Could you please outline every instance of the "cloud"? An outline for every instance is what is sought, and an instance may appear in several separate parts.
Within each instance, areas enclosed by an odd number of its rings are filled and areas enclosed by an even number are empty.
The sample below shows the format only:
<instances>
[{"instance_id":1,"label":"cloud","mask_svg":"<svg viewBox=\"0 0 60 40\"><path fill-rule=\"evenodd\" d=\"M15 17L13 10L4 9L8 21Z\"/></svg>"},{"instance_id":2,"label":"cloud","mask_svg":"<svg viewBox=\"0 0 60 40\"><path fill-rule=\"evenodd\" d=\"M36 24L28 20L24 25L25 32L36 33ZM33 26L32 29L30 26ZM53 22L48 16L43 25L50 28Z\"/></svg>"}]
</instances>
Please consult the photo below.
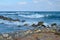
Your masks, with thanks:
<instances>
[{"instance_id":1,"label":"cloud","mask_svg":"<svg viewBox=\"0 0 60 40\"><path fill-rule=\"evenodd\" d=\"M48 0L47 1L47 2L49 5L53 5L53 3Z\"/></svg>"},{"instance_id":2,"label":"cloud","mask_svg":"<svg viewBox=\"0 0 60 40\"><path fill-rule=\"evenodd\" d=\"M27 10L31 11L29 10L34 11L49 11L54 10L52 11L56 10L60 10L60 0L21 0L19 1L18 1L14 2L16 1L12 2L9 1L9 3L4 2L4 3L0 1L0 10L23 10L21 11L25 10L29 11ZM12 3L12 4L11 5L11 3Z\"/></svg>"},{"instance_id":3,"label":"cloud","mask_svg":"<svg viewBox=\"0 0 60 40\"><path fill-rule=\"evenodd\" d=\"M39 0L33 0L33 3L39 3Z\"/></svg>"},{"instance_id":4,"label":"cloud","mask_svg":"<svg viewBox=\"0 0 60 40\"><path fill-rule=\"evenodd\" d=\"M51 3L49 0L33 0L33 3L41 3L39 4L44 3L46 3L50 5L52 5L52 1Z\"/></svg>"},{"instance_id":5,"label":"cloud","mask_svg":"<svg viewBox=\"0 0 60 40\"><path fill-rule=\"evenodd\" d=\"M35 1L32 2L37 3L39 2L35 0Z\"/></svg>"},{"instance_id":6,"label":"cloud","mask_svg":"<svg viewBox=\"0 0 60 40\"><path fill-rule=\"evenodd\" d=\"M23 5L27 4L27 2L20 2L17 4Z\"/></svg>"}]
</instances>

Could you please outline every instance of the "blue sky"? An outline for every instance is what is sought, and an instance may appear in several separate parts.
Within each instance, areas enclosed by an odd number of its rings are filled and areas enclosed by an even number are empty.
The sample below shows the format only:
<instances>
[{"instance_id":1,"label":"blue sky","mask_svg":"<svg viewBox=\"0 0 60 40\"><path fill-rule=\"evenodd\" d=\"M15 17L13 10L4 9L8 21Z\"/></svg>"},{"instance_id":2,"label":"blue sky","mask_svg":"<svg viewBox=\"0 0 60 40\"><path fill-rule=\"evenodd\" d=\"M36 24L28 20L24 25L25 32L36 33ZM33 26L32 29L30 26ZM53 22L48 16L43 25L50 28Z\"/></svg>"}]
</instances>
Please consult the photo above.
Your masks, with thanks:
<instances>
[{"instance_id":1,"label":"blue sky","mask_svg":"<svg viewBox=\"0 0 60 40\"><path fill-rule=\"evenodd\" d=\"M0 0L0 11L60 11L60 0Z\"/></svg>"}]
</instances>

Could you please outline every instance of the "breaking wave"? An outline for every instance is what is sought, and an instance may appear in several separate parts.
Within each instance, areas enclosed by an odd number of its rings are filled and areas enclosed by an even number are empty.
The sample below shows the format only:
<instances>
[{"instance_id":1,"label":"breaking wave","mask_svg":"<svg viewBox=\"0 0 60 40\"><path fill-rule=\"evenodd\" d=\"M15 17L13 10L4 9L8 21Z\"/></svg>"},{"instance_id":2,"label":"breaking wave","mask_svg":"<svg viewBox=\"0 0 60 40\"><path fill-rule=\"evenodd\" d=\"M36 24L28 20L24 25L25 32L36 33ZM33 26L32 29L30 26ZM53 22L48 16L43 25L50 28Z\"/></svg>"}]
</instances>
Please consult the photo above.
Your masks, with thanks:
<instances>
[{"instance_id":1,"label":"breaking wave","mask_svg":"<svg viewBox=\"0 0 60 40\"><path fill-rule=\"evenodd\" d=\"M19 16L27 18L41 18L50 16L52 15L48 15L38 14L34 14L32 15L17 15Z\"/></svg>"},{"instance_id":2,"label":"breaking wave","mask_svg":"<svg viewBox=\"0 0 60 40\"><path fill-rule=\"evenodd\" d=\"M31 15L20 15L18 16L29 18L40 18L45 16L43 15L38 14L35 14Z\"/></svg>"}]
</instances>

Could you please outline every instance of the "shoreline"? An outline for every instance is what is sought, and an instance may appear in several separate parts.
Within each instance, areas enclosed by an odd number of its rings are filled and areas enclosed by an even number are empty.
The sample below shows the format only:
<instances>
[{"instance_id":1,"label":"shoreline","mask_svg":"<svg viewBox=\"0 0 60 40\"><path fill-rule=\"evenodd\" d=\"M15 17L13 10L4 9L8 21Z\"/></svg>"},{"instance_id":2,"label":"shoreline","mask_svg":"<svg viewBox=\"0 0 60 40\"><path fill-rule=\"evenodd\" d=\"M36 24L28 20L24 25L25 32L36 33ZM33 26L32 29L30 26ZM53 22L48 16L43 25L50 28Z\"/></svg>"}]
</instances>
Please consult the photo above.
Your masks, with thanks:
<instances>
[{"instance_id":1,"label":"shoreline","mask_svg":"<svg viewBox=\"0 0 60 40\"><path fill-rule=\"evenodd\" d=\"M0 34L0 39L2 39L2 40L24 40L25 39L26 40L30 39L30 40L34 39L37 40L37 39L42 39L43 38L43 40L45 40L45 38L49 40L50 39L53 40L55 36L55 40L57 40L57 39L59 40L60 39L60 35L55 34L55 32L52 32L52 31L51 32L50 31L47 31L47 29L46 30L44 29L43 31L35 30L36 31L28 30L28 31L22 31L20 32L21 31L13 32L13 33L4 33L4 34ZM56 36L57 36L57 39L56 39ZM49 37L49 38L46 38L46 37ZM46 37L44 37L45 35ZM37 39L36 39L37 36ZM59 33L60 34L60 33ZM52 37L53 37L53 38ZM52 38L52 39L51 38Z\"/></svg>"}]
</instances>

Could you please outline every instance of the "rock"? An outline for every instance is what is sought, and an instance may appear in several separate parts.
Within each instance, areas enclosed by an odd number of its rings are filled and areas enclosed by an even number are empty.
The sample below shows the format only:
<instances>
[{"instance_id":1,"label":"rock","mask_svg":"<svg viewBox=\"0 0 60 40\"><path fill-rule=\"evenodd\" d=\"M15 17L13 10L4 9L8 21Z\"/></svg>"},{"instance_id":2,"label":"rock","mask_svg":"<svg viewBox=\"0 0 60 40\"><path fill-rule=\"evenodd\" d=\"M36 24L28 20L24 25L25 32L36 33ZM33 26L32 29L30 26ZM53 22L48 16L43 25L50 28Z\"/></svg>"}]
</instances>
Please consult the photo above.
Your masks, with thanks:
<instances>
[{"instance_id":1,"label":"rock","mask_svg":"<svg viewBox=\"0 0 60 40\"><path fill-rule=\"evenodd\" d=\"M0 16L0 19L3 19L4 17L5 16Z\"/></svg>"},{"instance_id":2,"label":"rock","mask_svg":"<svg viewBox=\"0 0 60 40\"><path fill-rule=\"evenodd\" d=\"M55 36L56 35L60 36L60 32L55 32Z\"/></svg>"},{"instance_id":3,"label":"rock","mask_svg":"<svg viewBox=\"0 0 60 40\"><path fill-rule=\"evenodd\" d=\"M58 24L55 23L51 24L51 26L58 26L56 25Z\"/></svg>"},{"instance_id":4,"label":"rock","mask_svg":"<svg viewBox=\"0 0 60 40\"><path fill-rule=\"evenodd\" d=\"M57 25L58 24L54 23L52 24L51 25L52 30L53 29L57 29Z\"/></svg>"},{"instance_id":5,"label":"rock","mask_svg":"<svg viewBox=\"0 0 60 40\"><path fill-rule=\"evenodd\" d=\"M3 39L2 35L1 37L0 35L0 39Z\"/></svg>"},{"instance_id":6,"label":"rock","mask_svg":"<svg viewBox=\"0 0 60 40\"><path fill-rule=\"evenodd\" d=\"M28 26L28 24L24 24L24 26Z\"/></svg>"},{"instance_id":7,"label":"rock","mask_svg":"<svg viewBox=\"0 0 60 40\"><path fill-rule=\"evenodd\" d=\"M26 34L33 33L31 32L33 31L30 30L26 31Z\"/></svg>"},{"instance_id":8,"label":"rock","mask_svg":"<svg viewBox=\"0 0 60 40\"><path fill-rule=\"evenodd\" d=\"M47 27L44 25L40 25L45 28Z\"/></svg>"},{"instance_id":9,"label":"rock","mask_svg":"<svg viewBox=\"0 0 60 40\"><path fill-rule=\"evenodd\" d=\"M6 38L9 40L11 40L13 38L10 36Z\"/></svg>"},{"instance_id":10,"label":"rock","mask_svg":"<svg viewBox=\"0 0 60 40\"><path fill-rule=\"evenodd\" d=\"M37 26L45 25L43 23L45 22L38 22Z\"/></svg>"},{"instance_id":11,"label":"rock","mask_svg":"<svg viewBox=\"0 0 60 40\"><path fill-rule=\"evenodd\" d=\"M21 27L19 24L18 27Z\"/></svg>"},{"instance_id":12,"label":"rock","mask_svg":"<svg viewBox=\"0 0 60 40\"><path fill-rule=\"evenodd\" d=\"M6 38L7 36L8 38L9 34L2 34L2 36Z\"/></svg>"},{"instance_id":13,"label":"rock","mask_svg":"<svg viewBox=\"0 0 60 40\"><path fill-rule=\"evenodd\" d=\"M33 24L32 25L33 27L37 27L37 25Z\"/></svg>"},{"instance_id":14,"label":"rock","mask_svg":"<svg viewBox=\"0 0 60 40\"><path fill-rule=\"evenodd\" d=\"M3 22L1 23L0 24L5 24Z\"/></svg>"},{"instance_id":15,"label":"rock","mask_svg":"<svg viewBox=\"0 0 60 40\"><path fill-rule=\"evenodd\" d=\"M21 21L19 19L15 19L15 20L11 18L2 16L0 16L0 19L11 21Z\"/></svg>"},{"instance_id":16,"label":"rock","mask_svg":"<svg viewBox=\"0 0 60 40\"><path fill-rule=\"evenodd\" d=\"M25 22L25 20L22 20L22 22Z\"/></svg>"},{"instance_id":17,"label":"rock","mask_svg":"<svg viewBox=\"0 0 60 40\"><path fill-rule=\"evenodd\" d=\"M35 30L34 33L37 33L42 31L39 29L37 30Z\"/></svg>"}]
</instances>

